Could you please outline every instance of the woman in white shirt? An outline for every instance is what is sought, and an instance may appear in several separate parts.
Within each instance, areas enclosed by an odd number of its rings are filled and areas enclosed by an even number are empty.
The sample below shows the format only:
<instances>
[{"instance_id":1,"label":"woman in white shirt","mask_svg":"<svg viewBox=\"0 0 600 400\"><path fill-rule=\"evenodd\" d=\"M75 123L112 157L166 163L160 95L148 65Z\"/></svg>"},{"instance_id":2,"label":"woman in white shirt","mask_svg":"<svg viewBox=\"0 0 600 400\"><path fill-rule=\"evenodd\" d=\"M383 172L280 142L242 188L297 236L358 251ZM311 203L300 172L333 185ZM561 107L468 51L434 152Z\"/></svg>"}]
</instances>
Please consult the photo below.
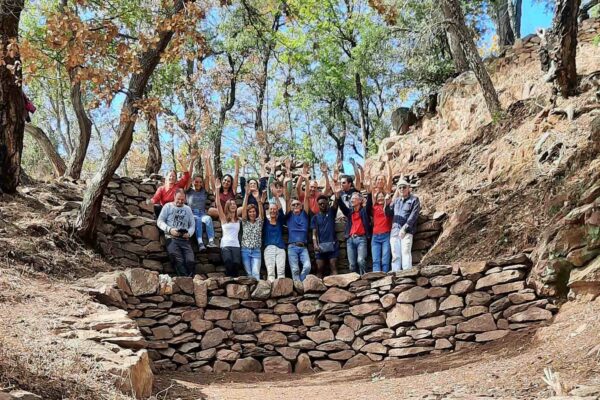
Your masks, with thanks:
<instances>
[{"instance_id":1,"label":"woman in white shirt","mask_svg":"<svg viewBox=\"0 0 600 400\"><path fill-rule=\"evenodd\" d=\"M228 200L223 208L220 201L216 201L220 221L222 229L222 236L220 245L222 257L226 270L226 275L232 277L238 276L238 272L241 265L241 251L239 239L240 225L240 221L237 214L237 206L235 200ZM220 180L215 183L215 191L217 194L221 186Z\"/></svg>"}]
</instances>

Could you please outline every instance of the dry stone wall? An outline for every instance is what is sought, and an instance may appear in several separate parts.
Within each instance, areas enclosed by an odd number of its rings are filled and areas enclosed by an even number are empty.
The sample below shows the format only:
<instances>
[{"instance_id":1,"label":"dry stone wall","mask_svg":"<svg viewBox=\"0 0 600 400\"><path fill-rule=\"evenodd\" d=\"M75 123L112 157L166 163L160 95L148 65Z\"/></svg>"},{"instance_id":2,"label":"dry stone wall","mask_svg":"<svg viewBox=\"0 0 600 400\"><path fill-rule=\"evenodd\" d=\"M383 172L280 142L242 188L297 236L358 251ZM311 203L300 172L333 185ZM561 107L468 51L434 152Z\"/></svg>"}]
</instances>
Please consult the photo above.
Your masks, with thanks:
<instances>
[{"instance_id":1,"label":"dry stone wall","mask_svg":"<svg viewBox=\"0 0 600 400\"><path fill-rule=\"evenodd\" d=\"M160 272L171 273L172 271L165 248L164 239L157 228L152 205L146 202L155 192L161 181L150 179L138 179L115 177L108 186L107 197L112 200L112 207L108 207L108 212L102 213L102 221L98 227L98 246L103 254L128 267L141 267ZM432 246L442 230L442 223L446 214L439 213L431 216L421 214L413 244L413 263L418 264L427 251ZM203 252L196 251L196 272L204 274L225 272L219 248L209 248ZM336 232L340 245L340 255L338 259L338 269L341 273L349 272L344 234L344 223L341 219L336 225ZM217 243L219 243L222 233L220 221L213 220ZM210 200L214 205L214 196L210 195ZM237 199L241 207L241 198ZM314 254L310 245L310 254Z\"/></svg>"},{"instance_id":2,"label":"dry stone wall","mask_svg":"<svg viewBox=\"0 0 600 400\"><path fill-rule=\"evenodd\" d=\"M310 274L302 283L285 277L271 282L249 278L218 277L205 279L199 275L192 278L171 277L140 268L125 271L107 294L108 287L104 286L101 301L126 309L145 337L145 344L156 370L215 372L237 371L283 373L342 369L378 361L462 349L501 338L513 331L531 327L550 319L557 308L548 299L540 298L524 282L531 265L527 256L521 254L486 262L426 266L396 273L369 273L362 276L353 273L326 277L322 280Z\"/></svg>"}]
</instances>

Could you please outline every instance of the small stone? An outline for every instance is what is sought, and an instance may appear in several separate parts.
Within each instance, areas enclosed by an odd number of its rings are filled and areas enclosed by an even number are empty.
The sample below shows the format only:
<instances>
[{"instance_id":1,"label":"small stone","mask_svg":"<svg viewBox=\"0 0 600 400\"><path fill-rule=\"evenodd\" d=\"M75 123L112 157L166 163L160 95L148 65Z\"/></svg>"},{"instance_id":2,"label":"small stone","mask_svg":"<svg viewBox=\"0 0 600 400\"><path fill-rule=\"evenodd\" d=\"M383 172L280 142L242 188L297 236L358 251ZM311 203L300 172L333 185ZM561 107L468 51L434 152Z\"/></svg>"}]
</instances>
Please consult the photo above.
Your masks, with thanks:
<instances>
[{"instance_id":1,"label":"small stone","mask_svg":"<svg viewBox=\"0 0 600 400\"><path fill-rule=\"evenodd\" d=\"M250 290L249 286L245 285L233 284L228 284L226 287L227 298L240 299L246 300L250 298Z\"/></svg>"},{"instance_id":2,"label":"small stone","mask_svg":"<svg viewBox=\"0 0 600 400\"><path fill-rule=\"evenodd\" d=\"M407 325L413 322L419 318L413 306L409 304L398 304L391 309L391 310L387 312L386 321L386 325L390 328L395 328L401 325Z\"/></svg>"},{"instance_id":3,"label":"small stone","mask_svg":"<svg viewBox=\"0 0 600 400\"><path fill-rule=\"evenodd\" d=\"M347 360L351 358L356 354L353 350L343 350L341 351L329 354L329 358L333 360L343 361Z\"/></svg>"},{"instance_id":4,"label":"small stone","mask_svg":"<svg viewBox=\"0 0 600 400\"><path fill-rule=\"evenodd\" d=\"M229 314L229 310L216 310L210 309L205 311L204 319L207 320L213 321L222 320L228 319Z\"/></svg>"},{"instance_id":5,"label":"small stone","mask_svg":"<svg viewBox=\"0 0 600 400\"><path fill-rule=\"evenodd\" d=\"M300 352L300 350L295 348L289 347L279 347L275 350L280 354L286 359L290 361L295 361L298 356Z\"/></svg>"},{"instance_id":6,"label":"small stone","mask_svg":"<svg viewBox=\"0 0 600 400\"><path fill-rule=\"evenodd\" d=\"M463 276L469 279L485 272L488 268L485 262L458 262L457 265L462 276Z\"/></svg>"},{"instance_id":7,"label":"small stone","mask_svg":"<svg viewBox=\"0 0 600 400\"><path fill-rule=\"evenodd\" d=\"M308 331L306 334L307 337L316 343L319 344L326 342L333 341L334 339L334 335L332 330L330 329L324 329L326 330L312 331Z\"/></svg>"},{"instance_id":8,"label":"small stone","mask_svg":"<svg viewBox=\"0 0 600 400\"><path fill-rule=\"evenodd\" d=\"M415 340L424 339L429 337L433 334L430 330L422 329L415 329L407 331L406 335L411 337L411 338Z\"/></svg>"},{"instance_id":9,"label":"small stone","mask_svg":"<svg viewBox=\"0 0 600 400\"><path fill-rule=\"evenodd\" d=\"M347 325L343 324L339 329L337 333L335 338L338 340L341 340L345 342L349 343L353 341L355 337L355 331Z\"/></svg>"},{"instance_id":10,"label":"small stone","mask_svg":"<svg viewBox=\"0 0 600 400\"><path fill-rule=\"evenodd\" d=\"M478 292L474 292L467 294L466 299L466 306L487 305L490 301L492 296L487 293L483 292L476 291Z\"/></svg>"},{"instance_id":11,"label":"small stone","mask_svg":"<svg viewBox=\"0 0 600 400\"><path fill-rule=\"evenodd\" d=\"M342 288L346 288L352 283L360 279L360 275L356 273L349 273L347 274L340 274L336 275L328 276L323 279L323 283L328 287L333 287L331 286Z\"/></svg>"},{"instance_id":12,"label":"small stone","mask_svg":"<svg viewBox=\"0 0 600 400\"><path fill-rule=\"evenodd\" d=\"M263 331L256 334L258 341L258 345L265 344L270 344L276 346L285 346L288 344L287 337L283 334L279 332L271 331Z\"/></svg>"},{"instance_id":13,"label":"small stone","mask_svg":"<svg viewBox=\"0 0 600 400\"><path fill-rule=\"evenodd\" d=\"M303 353L299 355L297 360L296 363L294 371L296 373L305 373L312 372L312 366L310 358L308 355Z\"/></svg>"},{"instance_id":14,"label":"small stone","mask_svg":"<svg viewBox=\"0 0 600 400\"><path fill-rule=\"evenodd\" d=\"M232 368L232 372L262 372L262 364L254 358L250 357L240 358L236 360Z\"/></svg>"},{"instance_id":15,"label":"small stone","mask_svg":"<svg viewBox=\"0 0 600 400\"><path fill-rule=\"evenodd\" d=\"M495 331L490 331L478 334L475 337L476 342L485 342L499 339L507 335L510 331L506 330L493 330Z\"/></svg>"},{"instance_id":16,"label":"small stone","mask_svg":"<svg viewBox=\"0 0 600 400\"><path fill-rule=\"evenodd\" d=\"M450 291L451 294L460 295L467 293L473 290L474 286L475 286L473 282L469 280L463 280L455 283L451 286Z\"/></svg>"},{"instance_id":17,"label":"small stone","mask_svg":"<svg viewBox=\"0 0 600 400\"><path fill-rule=\"evenodd\" d=\"M291 347L303 350L310 350L315 349L316 345L313 341L306 339L301 339L301 340L294 342L290 342L289 345Z\"/></svg>"},{"instance_id":18,"label":"small stone","mask_svg":"<svg viewBox=\"0 0 600 400\"><path fill-rule=\"evenodd\" d=\"M372 362L366 355L362 354L356 354L355 356L350 359L345 363L343 368L346 369L367 365L371 363Z\"/></svg>"},{"instance_id":19,"label":"small stone","mask_svg":"<svg viewBox=\"0 0 600 400\"><path fill-rule=\"evenodd\" d=\"M314 366L319 369L323 371L333 371L340 370L342 369L342 365L339 361L329 360L317 360L314 362Z\"/></svg>"},{"instance_id":20,"label":"small stone","mask_svg":"<svg viewBox=\"0 0 600 400\"><path fill-rule=\"evenodd\" d=\"M172 330L167 326L165 325L157 327L151 329L155 340L169 339L173 337L174 336Z\"/></svg>"},{"instance_id":21,"label":"small stone","mask_svg":"<svg viewBox=\"0 0 600 400\"><path fill-rule=\"evenodd\" d=\"M516 281L518 282L505 283L507 284L494 285L492 288L493 293L496 295L504 294L508 293L515 292L522 290L525 288L525 282L523 281Z\"/></svg>"},{"instance_id":22,"label":"small stone","mask_svg":"<svg viewBox=\"0 0 600 400\"><path fill-rule=\"evenodd\" d=\"M370 343L363 346L360 350L360 351L364 353L382 354L384 355L388 353L387 349L384 345L380 343L374 342L375 343Z\"/></svg>"},{"instance_id":23,"label":"small stone","mask_svg":"<svg viewBox=\"0 0 600 400\"><path fill-rule=\"evenodd\" d=\"M388 347L397 348L410 347L413 343L413 339L410 337L405 336L403 337L387 339L382 342L382 344Z\"/></svg>"},{"instance_id":24,"label":"small stone","mask_svg":"<svg viewBox=\"0 0 600 400\"><path fill-rule=\"evenodd\" d=\"M433 286L448 286L456 282L461 279L461 277L456 275L446 275L442 276L437 276L430 278L430 285Z\"/></svg>"},{"instance_id":25,"label":"small stone","mask_svg":"<svg viewBox=\"0 0 600 400\"><path fill-rule=\"evenodd\" d=\"M497 273L487 275L477 281L476 286L476 290L487 288L496 285L522 279L524 275L524 272L519 270L508 270Z\"/></svg>"},{"instance_id":26,"label":"small stone","mask_svg":"<svg viewBox=\"0 0 600 400\"><path fill-rule=\"evenodd\" d=\"M462 315L466 318L470 318L489 312L488 307L484 306L472 306L474 307L469 307L465 308L462 312Z\"/></svg>"},{"instance_id":27,"label":"small stone","mask_svg":"<svg viewBox=\"0 0 600 400\"><path fill-rule=\"evenodd\" d=\"M228 363L223 361L217 360L213 365L213 369L215 373L221 373L230 372L231 368L230 364Z\"/></svg>"},{"instance_id":28,"label":"small stone","mask_svg":"<svg viewBox=\"0 0 600 400\"><path fill-rule=\"evenodd\" d=\"M254 299L265 300L270 298L271 296L271 282L266 280L261 280L257 283L256 287L250 296Z\"/></svg>"},{"instance_id":29,"label":"small stone","mask_svg":"<svg viewBox=\"0 0 600 400\"><path fill-rule=\"evenodd\" d=\"M448 292L448 288L439 286L441 287L433 287L429 288L428 293L428 297L431 298L439 298L447 296Z\"/></svg>"},{"instance_id":30,"label":"small stone","mask_svg":"<svg viewBox=\"0 0 600 400\"><path fill-rule=\"evenodd\" d=\"M371 287L372 289L376 288L380 288L385 286L392 285L393 281L392 277L393 276L389 275L387 276L386 276L381 279L371 282Z\"/></svg>"},{"instance_id":31,"label":"small stone","mask_svg":"<svg viewBox=\"0 0 600 400\"><path fill-rule=\"evenodd\" d=\"M345 290L341 289L337 287L331 287L318 299L321 301L327 303L347 303L356 298L356 295Z\"/></svg>"},{"instance_id":32,"label":"small stone","mask_svg":"<svg viewBox=\"0 0 600 400\"><path fill-rule=\"evenodd\" d=\"M548 320L552 318L552 314L550 311L537 307L532 307L524 311L513 315L508 318L509 322L514 323L518 323L536 321L543 321Z\"/></svg>"},{"instance_id":33,"label":"small stone","mask_svg":"<svg viewBox=\"0 0 600 400\"><path fill-rule=\"evenodd\" d=\"M308 275L303 282L304 292L304 293L308 293L323 292L327 290L327 288L323 283L323 281L314 275Z\"/></svg>"},{"instance_id":34,"label":"small stone","mask_svg":"<svg viewBox=\"0 0 600 400\"><path fill-rule=\"evenodd\" d=\"M350 311L353 315L358 317L362 317L375 314L383 310L379 303L364 303L350 307Z\"/></svg>"},{"instance_id":35,"label":"small stone","mask_svg":"<svg viewBox=\"0 0 600 400\"><path fill-rule=\"evenodd\" d=\"M446 338L451 336L455 334L456 330L456 327L452 325L446 325L448 326L444 326L436 328L432 331L432 336L435 338Z\"/></svg>"},{"instance_id":36,"label":"small stone","mask_svg":"<svg viewBox=\"0 0 600 400\"><path fill-rule=\"evenodd\" d=\"M510 293L508 296L509 301L513 304L515 304L515 305L524 303L535 300L536 298L535 294L532 290L532 292L528 292L522 293L523 292L514 293Z\"/></svg>"},{"instance_id":37,"label":"small stone","mask_svg":"<svg viewBox=\"0 0 600 400\"><path fill-rule=\"evenodd\" d=\"M435 348L431 347L411 347L407 348L401 348L391 349L388 356L401 357L407 357L424 354L431 352Z\"/></svg>"},{"instance_id":38,"label":"small stone","mask_svg":"<svg viewBox=\"0 0 600 400\"><path fill-rule=\"evenodd\" d=\"M303 300L298 303L297 306L298 311L303 314L312 314L317 312L321 310L323 307L322 303L318 300Z\"/></svg>"},{"instance_id":39,"label":"small stone","mask_svg":"<svg viewBox=\"0 0 600 400\"><path fill-rule=\"evenodd\" d=\"M437 312L437 299L426 299L415 304L415 310L420 318L432 316Z\"/></svg>"},{"instance_id":40,"label":"small stone","mask_svg":"<svg viewBox=\"0 0 600 400\"><path fill-rule=\"evenodd\" d=\"M393 294L389 293L380 298L380 302L383 308L387 310L396 304L396 296Z\"/></svg>"},{"instance_id":41,"label":"small stone","mask_svg":"<svg viewBox=\"0 0 600 400\"><path fill-rule=\"evenodd\" d=\"M227 297L221 296L212 296L209 300L209 305L212 306L232 310L230 309L238 308L239 306L239 300L237 299L232 299Z\"/></svg>"},{"instance_id":42,"label":"small stone","mask_svg":"<svg viewBox=\"0 0 600 400\"><path fill-rule=\"evenodd\" d=\"M497 328L494 319L492 315L488 313L472 318L464 322L458 324L457 328L457 332L461 333L465 332L468 333L472 332L476 333L496 330Z\"/></svg>"},{"instance_id":43,"label":"small stone","mask_svg":"<svg viewBox=\"0 0 600 400\"><path fill-rule=\"evenodd\" d=\"M427 298L429 290L422 287L417 286L410 289L399 294L397 298L397 303L414 303L421 300Z\"/></svg>"},{"instance_id":44,"label":"small stone","mask_svg":"<svg viewBox=\"0 0 600 400\"><path fill-rule=\"evenodd\" d=\"M392 329L386 328L382 328L364 336L363 335L363 339L367 342L371 342L375 341L379 342L388 339L392 338L394 336L394 332Z\"/></svg>"},{"instance_id":45,"label":"small stone","mask_svg":"<svg viewBox=\"0 0 600 400\"><path fill-rule=\"evenodd\" d=\"M208 302L208 289L206 281L201 279L199 275L196 275L193 280L194 288L194 293L195 303L197 307L203 308L207 306Z\"/></svg>"},{"instance_id":46,"label":"small stone","mask_svg":"<svg viewBox=\"0 0 600 400\"><path fill-rule=\"evenodd\" d=\"M135 296L151 295L157 293L159 286L159 274L155 271L151 271L141 268L133 268L125 271L125 276L126 278L132 293Z\"/></svg>"},{"instance_id":47,"label":"small stone","mask_svg":"<svg viewBox=\"0 0 600 400\"><path fill-rule=\"evenodd\" d=\"M210 348L212 349L203 350L197 353L196 354L196 359L199 360L211 361L216 355L216 349L214 348Z\"/></svg>"},{"instance_id":48,"label":"small stone","mask_svg":"<svg viewBox=\"0 0 600 400\"><path fill-rule=\"evenodd\" d=\"M202 350L215 347L221 344L225 340L227 339L227 334L220 328L214 328L206 333L202 338L201 342Z\"/></svg>"},{"instance_id":49,"label":"small stone","mask_svg":"<svg viewBox=\"0 0 600 400\"><path fill-rule=\"evenodd\" d=\"M257 320L257 316L251 310L247 309L235 309L237 310L232 310L231 313L230 318L233 323L252 322L258 321Z\"/></svg>"},{"instance_id":50,"label":"small stone","mask_svg":"<svg viewBox=\"0 0 600 400\"><path fill-rule=\"evenodd\" d=\"M217 351L216 356L217 359L223 361L235 361L241 356L238 352L227 349L221 349Z\"/></svg>"},{"instance_id":51,"label":"small stone","mask_svg":"<svg viewBox=\"0 0 600 400\"><path fill-rule=\"evenodd\" d=\"M451 265L431 265L425 266L420 268L420 274L425 277L432 277L451 274L453 269Z\"/></svg>"},{"instance_id":52,"label":"small stone","mask_svg":"<svg viewBox=\"0 0 600 400\"><path fill-rule=\"evenodd\" d=\"M290 362L281 356L273 356L271 357L266 357L263 361L263 368L265 373L269 373L286 374L292 372L292 367ZM286 278L280 278L283 279L288 279Z\"/></svg>"},{"instance_id":53,"label":"small stone","mask_svg":"<svg viewBox=\"0 0 600 400\"><path fill-rule=\"evenodd\" d=\"M273 298L289 296L293 293L293 280L289 278L279 278L272 281L271 296Z\"/></svg>"},{"instance_id":54,"label":"small stone","mask_svg":"<svg viewBox=\"0 0 600 400\"><path fill-rule=\"evenodd\" d=\"M437 339L435 343L435 349L438 350L444 350L453 348L453 346L451 342L447 339L443 338L441 339Z\"/></svg>"},{"instance_id":55,"label":"small stone","mask_svg":"<svg viewBox=\"0 0 600 400\"><path fill-rule=\"evenodd\" d=\"M458 308L460 308L464 306L463 298L457 295L451 295L441 302L440 306L440 310L443 311Z\"/></svg>"},{"instance_id":56,"label":"small stone","mask_svg":"<svg viewBox=\"0 0 600 400\"><path fill-rule=\"evenodd\" d=\"M446 317L445 315L439 315L441 316L429 317L431 318L422 319L416 322L415 325L418 329L433 329L437 327L445 325Z\"/></svg>"},{"instance_id":57,"label":"small stone","mask_svg":"<svg viewBox=\"0 0 600 400\"><path fill-rule=\"evenodd\" d=\"M345 324L350 327L353 331L356 331L360 329L362 325L362 321L358 318L352 315L348 315L344 316L344 324Z\"/></svg>"}]
</instances>

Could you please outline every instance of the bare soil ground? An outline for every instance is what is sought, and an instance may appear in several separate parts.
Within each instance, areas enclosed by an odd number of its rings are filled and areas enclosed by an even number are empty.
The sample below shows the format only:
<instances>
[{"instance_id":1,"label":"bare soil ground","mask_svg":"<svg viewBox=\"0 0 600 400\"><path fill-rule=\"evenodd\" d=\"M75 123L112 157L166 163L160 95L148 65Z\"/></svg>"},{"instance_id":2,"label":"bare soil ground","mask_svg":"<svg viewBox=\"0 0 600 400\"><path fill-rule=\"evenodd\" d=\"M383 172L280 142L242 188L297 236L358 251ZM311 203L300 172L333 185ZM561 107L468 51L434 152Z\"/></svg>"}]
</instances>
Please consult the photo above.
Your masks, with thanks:
<instances>
[{"instance_id":1,"label":"bare soil ground","mask_svg":"<svg viewBox=\"0 0 600 400\"><path fill-rule=\"evenodd\" d=\"M600 299L592 303L569 303L564 306L551 325L536 331L517 332L499 341L459 352L400 360L388 361L348 370L301 375L245 374L236 373L222 374L201 374L175 373L159 376L155 384L157 398L162 399L209 399L246 400L250 399L273 400L285 399L304 400L329 399L333 400L412 399L474 399L478 398L511 399L537 399L550 397L555 393L542 381L545 367L559 373L561 383L567 392L579 386L586 385L595 386L600 385L600 346Z\"/></svg>"}]
</instances>

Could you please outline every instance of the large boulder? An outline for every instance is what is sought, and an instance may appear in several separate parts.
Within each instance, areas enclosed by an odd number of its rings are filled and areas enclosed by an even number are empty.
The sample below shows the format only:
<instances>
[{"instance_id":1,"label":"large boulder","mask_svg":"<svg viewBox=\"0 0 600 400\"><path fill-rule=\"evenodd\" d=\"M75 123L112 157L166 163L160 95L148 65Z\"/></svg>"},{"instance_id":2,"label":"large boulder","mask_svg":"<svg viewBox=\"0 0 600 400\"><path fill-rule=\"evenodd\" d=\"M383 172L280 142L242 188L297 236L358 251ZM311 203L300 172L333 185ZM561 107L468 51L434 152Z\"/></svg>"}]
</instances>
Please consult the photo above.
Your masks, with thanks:
<instances>
[{"instance_id":1,"label":"large boulder","mask_svg":"<svg viewBox=\"0 0 600 400\"><path fill-rule=\"evenodd\" d=\"M125 271L126 278L132 293L135 296L152 295L158 292L159 285L159 274L155 271L151 271L141 268L133 268Z\"/></svg>"}]
</instances>

